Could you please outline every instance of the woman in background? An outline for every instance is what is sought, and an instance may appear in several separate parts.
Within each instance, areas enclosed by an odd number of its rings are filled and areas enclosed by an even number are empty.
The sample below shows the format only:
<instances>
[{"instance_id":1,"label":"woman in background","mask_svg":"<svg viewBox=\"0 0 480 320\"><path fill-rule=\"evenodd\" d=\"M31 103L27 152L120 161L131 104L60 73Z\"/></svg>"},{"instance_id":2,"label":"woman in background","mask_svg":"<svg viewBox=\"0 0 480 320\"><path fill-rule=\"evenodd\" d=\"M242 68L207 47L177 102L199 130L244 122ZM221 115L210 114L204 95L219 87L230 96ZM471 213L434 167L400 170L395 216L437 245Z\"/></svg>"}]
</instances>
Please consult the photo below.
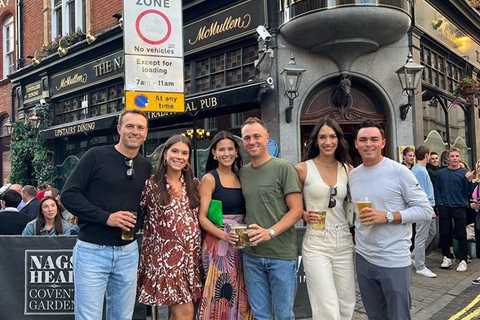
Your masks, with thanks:
<instances>
[{"instance_id":1,"label":"woman in background","mask_svg":"<svg viewBox=\"0 0 480 320\"><path fill-rule=\"evenodd\" d=\"M46 235L50 236L67 235L74 235L78 234L79 229L77 225L71 224L63 219L61 213L61 206L55 198L51 197L44 197L41 201L39 207L39 211L36 219L33 220L28 223L22 233L22 235Z\"/></svg>"}]
</instances>

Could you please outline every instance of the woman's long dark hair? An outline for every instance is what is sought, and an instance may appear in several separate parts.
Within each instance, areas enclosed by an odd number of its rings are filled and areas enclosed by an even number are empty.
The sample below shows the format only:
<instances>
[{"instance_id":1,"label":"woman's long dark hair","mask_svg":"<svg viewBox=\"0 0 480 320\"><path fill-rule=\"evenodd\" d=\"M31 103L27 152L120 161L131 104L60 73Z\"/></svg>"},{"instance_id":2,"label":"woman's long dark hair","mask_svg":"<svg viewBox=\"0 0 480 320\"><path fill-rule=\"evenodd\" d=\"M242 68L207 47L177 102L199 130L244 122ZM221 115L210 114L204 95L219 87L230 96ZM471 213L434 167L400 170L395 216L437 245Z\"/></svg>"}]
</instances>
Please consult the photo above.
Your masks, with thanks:
<instances>
[{"instance_id":1,"label":"woman's long dark hair","mask_svg":"<svg viewBox=\"0 0 480 320\"><path fill-rule=\"evenodd\" d=\"M232 165L232 171L237 175L242 165L242 160L240 152L240 147L238 143L230 132L224 131L219 131L213 138L210 147L208 151L208 156L206 164L205 172L209 172L219 167L218 160L214 159L212 151L216 149L217 145L220 141L224 139L228 139L232 141L237 152L237 157Z\"/></svg>"},{"instance_id":2,"label":"woman's long dark hair","mask_svg":"<svg viewBox=\"0 0 480 320\"><path fill-rule=\"evenodd\" d=\"M54 219L54 227L57 235L59 235L63 234L63 228L62 221L61 208L59 203L55 198L51 197L45 197L40 201L35 230L35 235L39 235L41 234L41 230L45 227L46 223L45 217L44 217L42 209L43 204L48 200L51 200L55 202L57 209L57 213Z\"/></svg>"},{"instance_id":3,"label":"woman's long dark hair","mask_svg":"<svg viewBox=\"0 0 480 320\"><path fill-rule=\"evenodd\" d=\"M199 198L196 181L190 164L191 152L191 143L190 139L180 134L176 134L168 139L164 144L162 148L160 157L154 177L159 187L160 204L165 206L170 203L171 199L166 187L167 182L166 179L167 167L165 159L165 156L168 150L175 144L180 142L187 145L190 153L187 165L182 171L186 187L186 191L190 202L190 206L192 209L198 207L199 203Z\"/></svg>"},{"instance_id":4,"label":"woman's long dark hair","mask_svg":"<svg viewBox=\"0 0 480 320\"><path fill-rule=\"evenodd\" d=\"M344 135L343 131L337 122L333 119L328 117L323 117L319 122L314 128L309 138L307 145L307 151L305 160L312 159L319 155L320 151L318 144L318 136L320 129L324 126L329 127L334 130L338 141L334 156L336 160L342 164L350 164L351 160L348 151L349 147Z\"/></svg>"}]
</instances>

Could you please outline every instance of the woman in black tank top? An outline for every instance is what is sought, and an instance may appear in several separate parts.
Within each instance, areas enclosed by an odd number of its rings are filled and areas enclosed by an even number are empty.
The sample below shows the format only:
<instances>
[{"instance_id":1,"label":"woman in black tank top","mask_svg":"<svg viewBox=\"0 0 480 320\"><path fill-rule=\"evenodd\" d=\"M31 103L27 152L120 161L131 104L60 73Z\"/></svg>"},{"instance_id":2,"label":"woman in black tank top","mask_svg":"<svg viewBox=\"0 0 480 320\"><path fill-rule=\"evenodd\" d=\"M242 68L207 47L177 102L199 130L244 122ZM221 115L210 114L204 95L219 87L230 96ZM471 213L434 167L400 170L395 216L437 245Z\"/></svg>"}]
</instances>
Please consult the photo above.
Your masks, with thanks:
<instances>
[{"instance_id":1,"label":"woman in black tank top","mask_svg":"<svg viewBox=\"0 0 480 320\"><path fill-rule=\"evenodd\" d=\"M235 239L227 231L211 222L207 216L209 204L212 199L222 201L224 227L228 230L229 225L244 223L245 205L238 174L241 164L241 157L239 151L239 145L230 133L221 131L213 138L206 167L206 172L200 184L200 224L205 232L202 249L203 266L205 271L205 284L202 299L200 304L199 319L205 320L214 319L228 320L245 319L253 319L248 303L246 291L244 284L240 251L233 246Z\"/></svg>"}]
</instances>

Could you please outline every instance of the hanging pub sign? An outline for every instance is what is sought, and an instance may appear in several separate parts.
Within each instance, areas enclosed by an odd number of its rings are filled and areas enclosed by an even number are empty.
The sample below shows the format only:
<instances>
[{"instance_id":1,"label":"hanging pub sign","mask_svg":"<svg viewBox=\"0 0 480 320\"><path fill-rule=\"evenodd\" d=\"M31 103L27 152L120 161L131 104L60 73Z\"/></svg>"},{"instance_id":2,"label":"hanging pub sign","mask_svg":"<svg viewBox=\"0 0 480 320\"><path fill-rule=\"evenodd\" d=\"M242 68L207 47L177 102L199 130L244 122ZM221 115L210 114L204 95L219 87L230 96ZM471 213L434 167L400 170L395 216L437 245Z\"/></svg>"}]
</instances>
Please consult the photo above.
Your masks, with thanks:
<instances>
[{"instance_id":1,"label":"hanging pub sign","mask_svg":"<svg viewBox=\"0 0 480 320\"><path fill-rule=\"evenodd\" d=\"M184 105L183 38L182 1L160 0L153 1L149 0L124 0L124 37L125 59L125 103L126 109L134 110L151 111L184 112Z\"/></svg>"},{"instance_id":2,"label":"hanging pub sign","mask_svg":"<svg viewBox=\"0 0 480 320\"><path fill-rule=\"evenodd\" d=\"M191 54L207 48L215 46L255 33L255 29L260 25L265 25L267 20L266 0L249 0L223 10L187 25L184 28L184 45L185 55Z\"/></svg>"}]
</instances>

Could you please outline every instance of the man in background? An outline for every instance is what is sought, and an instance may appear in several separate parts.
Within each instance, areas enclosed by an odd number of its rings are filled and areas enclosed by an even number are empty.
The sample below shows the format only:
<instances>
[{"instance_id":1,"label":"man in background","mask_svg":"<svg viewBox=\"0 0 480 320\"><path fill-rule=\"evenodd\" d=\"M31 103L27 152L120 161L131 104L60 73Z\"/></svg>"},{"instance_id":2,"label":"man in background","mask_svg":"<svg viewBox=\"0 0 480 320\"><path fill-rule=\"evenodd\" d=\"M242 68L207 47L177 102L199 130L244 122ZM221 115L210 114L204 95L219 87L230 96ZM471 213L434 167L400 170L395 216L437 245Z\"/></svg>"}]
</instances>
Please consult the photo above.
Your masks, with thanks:
<instances>
[{"instance_id":1,"label":"man in background","mask_svg":"<svg viewBox=\"0 0 480 320\"><path fill-rule=\"evenodd\" d=\"M20 210L20 214L22 214L26 216L31 220L35 219L38 213L40 203L36 198L37 191L35 187L30 185L25 185L22 189L21 193L21 197L25 203L25 206Z\"/></svg>"},{"instance_id":2,"label":"man in background","mask_svg":"<svg viewBox=\"0 0 480 320\"><path fill-rule=\"evenodd\" d=\"M422 222L416 223L415 247L413 252L414 258L414 265L416 269L416 273L423 276L433 278L438 276L430 270L425 264L425 259L426 249L435 236L436 232L436 221L432 219L430 222ZM415 149L416 164L412 167L412 172L415 176L420 186L425 193L432 207L435 207L435 200L433 186L426 168L429 160L429 151L428 147L422 145Z\"/></svg>"}]
</instances>

